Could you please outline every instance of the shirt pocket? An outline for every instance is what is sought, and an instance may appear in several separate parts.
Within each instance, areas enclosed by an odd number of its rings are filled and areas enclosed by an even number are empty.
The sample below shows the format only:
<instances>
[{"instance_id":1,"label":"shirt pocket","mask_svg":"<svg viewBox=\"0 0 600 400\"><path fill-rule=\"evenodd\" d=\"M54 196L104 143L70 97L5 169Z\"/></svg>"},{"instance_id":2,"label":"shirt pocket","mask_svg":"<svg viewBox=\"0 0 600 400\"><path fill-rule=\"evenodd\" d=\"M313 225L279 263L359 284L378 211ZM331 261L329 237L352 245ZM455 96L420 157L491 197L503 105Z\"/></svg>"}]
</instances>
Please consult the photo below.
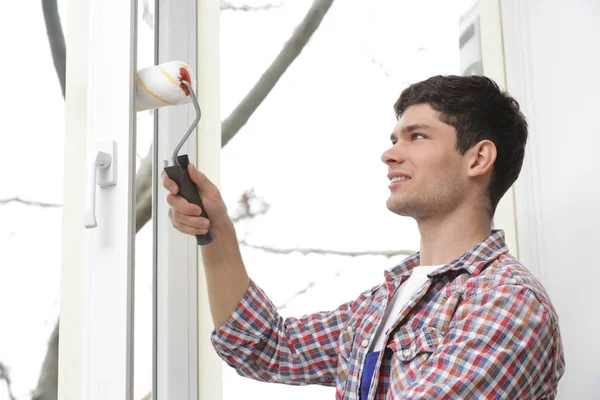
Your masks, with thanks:
<instances>
[{"instance_id":1,"label":"shirt pocket","mask_svg":"<svg viewBox=\"0 0 600 400\"><path fill-rule=\"evenodd\" d=\"M396 331L388 343L387 350L393 353L391 357L390 390L395 391L399 390L400 392L410 385L416 375L429 358L436 350L442 341L445 333L436 328L431 327L415 328L403 326Z\"/></svg>"}]
</instances>

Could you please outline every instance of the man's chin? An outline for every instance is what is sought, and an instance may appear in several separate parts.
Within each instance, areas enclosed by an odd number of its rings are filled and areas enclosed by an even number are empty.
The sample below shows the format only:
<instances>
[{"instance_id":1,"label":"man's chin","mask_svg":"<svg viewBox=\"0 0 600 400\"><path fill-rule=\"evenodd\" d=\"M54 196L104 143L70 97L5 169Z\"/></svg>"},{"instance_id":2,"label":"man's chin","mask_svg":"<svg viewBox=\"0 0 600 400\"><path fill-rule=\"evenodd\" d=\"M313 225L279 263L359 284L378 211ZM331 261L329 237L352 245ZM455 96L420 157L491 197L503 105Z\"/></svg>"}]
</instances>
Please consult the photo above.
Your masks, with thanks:
<instances>
[{"instance_id":1,"label":"man's chin","mask_svg":"<svg viewBox=\"0 0 600 400\"><path fill-rule=\"evenodd\" d=\"M413 215L410 211L411 208L406 204L399 203L398 201L391 201L391 199L387 201L386 205L389 211L401 216L410 217Z\"/></svg>"}]
</instances>

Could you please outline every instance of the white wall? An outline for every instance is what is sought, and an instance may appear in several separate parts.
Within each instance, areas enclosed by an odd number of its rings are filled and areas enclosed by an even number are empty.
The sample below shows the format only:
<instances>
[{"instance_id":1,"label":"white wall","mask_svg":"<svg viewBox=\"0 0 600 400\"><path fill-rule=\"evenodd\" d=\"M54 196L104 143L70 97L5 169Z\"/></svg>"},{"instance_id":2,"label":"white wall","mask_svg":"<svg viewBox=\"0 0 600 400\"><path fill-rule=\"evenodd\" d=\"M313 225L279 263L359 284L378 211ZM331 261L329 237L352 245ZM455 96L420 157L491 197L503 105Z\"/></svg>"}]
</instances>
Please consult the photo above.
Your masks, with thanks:
<instances>
[{"instance_id":1,"label":"white wall","mask_svg":"<svg viewBox=\"0 0 600 400\"><path fill-rule=\"evenodd\" d=\"M502 5L505 57L508 90L521 102L530 124L530 139L523 172L515 187L520 257L523 263L537 275L548 290L559 315L567 366L566 372L559 385L559 399L597 399L600 392L600 312L599 308L600 260L600 163L600 0L557 0L535 1L505 0Z\"/></svg>"}]
</instances>

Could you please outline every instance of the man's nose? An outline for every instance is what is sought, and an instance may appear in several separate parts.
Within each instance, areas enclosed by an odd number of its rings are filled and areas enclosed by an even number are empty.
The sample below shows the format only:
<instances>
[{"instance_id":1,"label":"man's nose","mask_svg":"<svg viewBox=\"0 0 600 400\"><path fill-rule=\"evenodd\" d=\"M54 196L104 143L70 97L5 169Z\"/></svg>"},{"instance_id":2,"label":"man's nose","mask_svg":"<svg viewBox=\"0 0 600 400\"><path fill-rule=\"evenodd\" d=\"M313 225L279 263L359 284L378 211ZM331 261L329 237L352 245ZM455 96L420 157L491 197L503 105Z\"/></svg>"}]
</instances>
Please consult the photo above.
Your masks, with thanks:
<instances>
[{"instance_id":1,"label":"man's nose","mask_svg":"<svg viewBox=\"0 0 600 400\"><path fill-rule=\"evenodd\" d=\"M381 161L387 165L395 164L399 164L405 161L405 151L402 145L398 142L393 145L388 149L382 153L381 157Z\"/></svg>"}]
</instances>

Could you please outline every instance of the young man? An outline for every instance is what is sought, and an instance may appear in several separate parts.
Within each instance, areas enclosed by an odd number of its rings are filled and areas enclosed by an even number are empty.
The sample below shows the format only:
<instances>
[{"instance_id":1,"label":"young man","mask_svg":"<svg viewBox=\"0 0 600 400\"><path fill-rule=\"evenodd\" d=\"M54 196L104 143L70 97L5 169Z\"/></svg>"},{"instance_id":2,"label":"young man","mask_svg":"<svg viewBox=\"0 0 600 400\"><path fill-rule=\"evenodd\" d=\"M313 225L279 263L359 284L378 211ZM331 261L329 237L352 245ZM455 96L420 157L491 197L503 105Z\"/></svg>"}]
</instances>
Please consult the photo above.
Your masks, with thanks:
<instances>
[{"instance_id":1,"label":"young man","mask_svg":"<svg viewBox=\"0 0 600 400\"><path fill-rule=\"evenodd\" d=\"M205 176L190 165L189 173L197 186L216 237L212 243L202 247L214 328L212 342L219 355L241 375L264 381L292 384L316 384L336 386L338 399L552 399L556 394L558 382L565 369L557 315L543 286L508 252L502 230L491 230L492 216L501 197L516 180L521 169L527 137L527 124L517 102L486 77L436 76L406 88L394 106L398 120L391 135L392 146L381 157L388 169L390 196L386 204L391 212L416 219L421 235L420 251L385 273L386 281L333 311L283 320L262 290L248 277L241 257L236 234L219 191ZM170 217L175 228L190 235L206 233L210 221L200 217L200 209L177 195L177 186L163 174L163 184L169 191Z\"/></svg>"}]
</instances>

